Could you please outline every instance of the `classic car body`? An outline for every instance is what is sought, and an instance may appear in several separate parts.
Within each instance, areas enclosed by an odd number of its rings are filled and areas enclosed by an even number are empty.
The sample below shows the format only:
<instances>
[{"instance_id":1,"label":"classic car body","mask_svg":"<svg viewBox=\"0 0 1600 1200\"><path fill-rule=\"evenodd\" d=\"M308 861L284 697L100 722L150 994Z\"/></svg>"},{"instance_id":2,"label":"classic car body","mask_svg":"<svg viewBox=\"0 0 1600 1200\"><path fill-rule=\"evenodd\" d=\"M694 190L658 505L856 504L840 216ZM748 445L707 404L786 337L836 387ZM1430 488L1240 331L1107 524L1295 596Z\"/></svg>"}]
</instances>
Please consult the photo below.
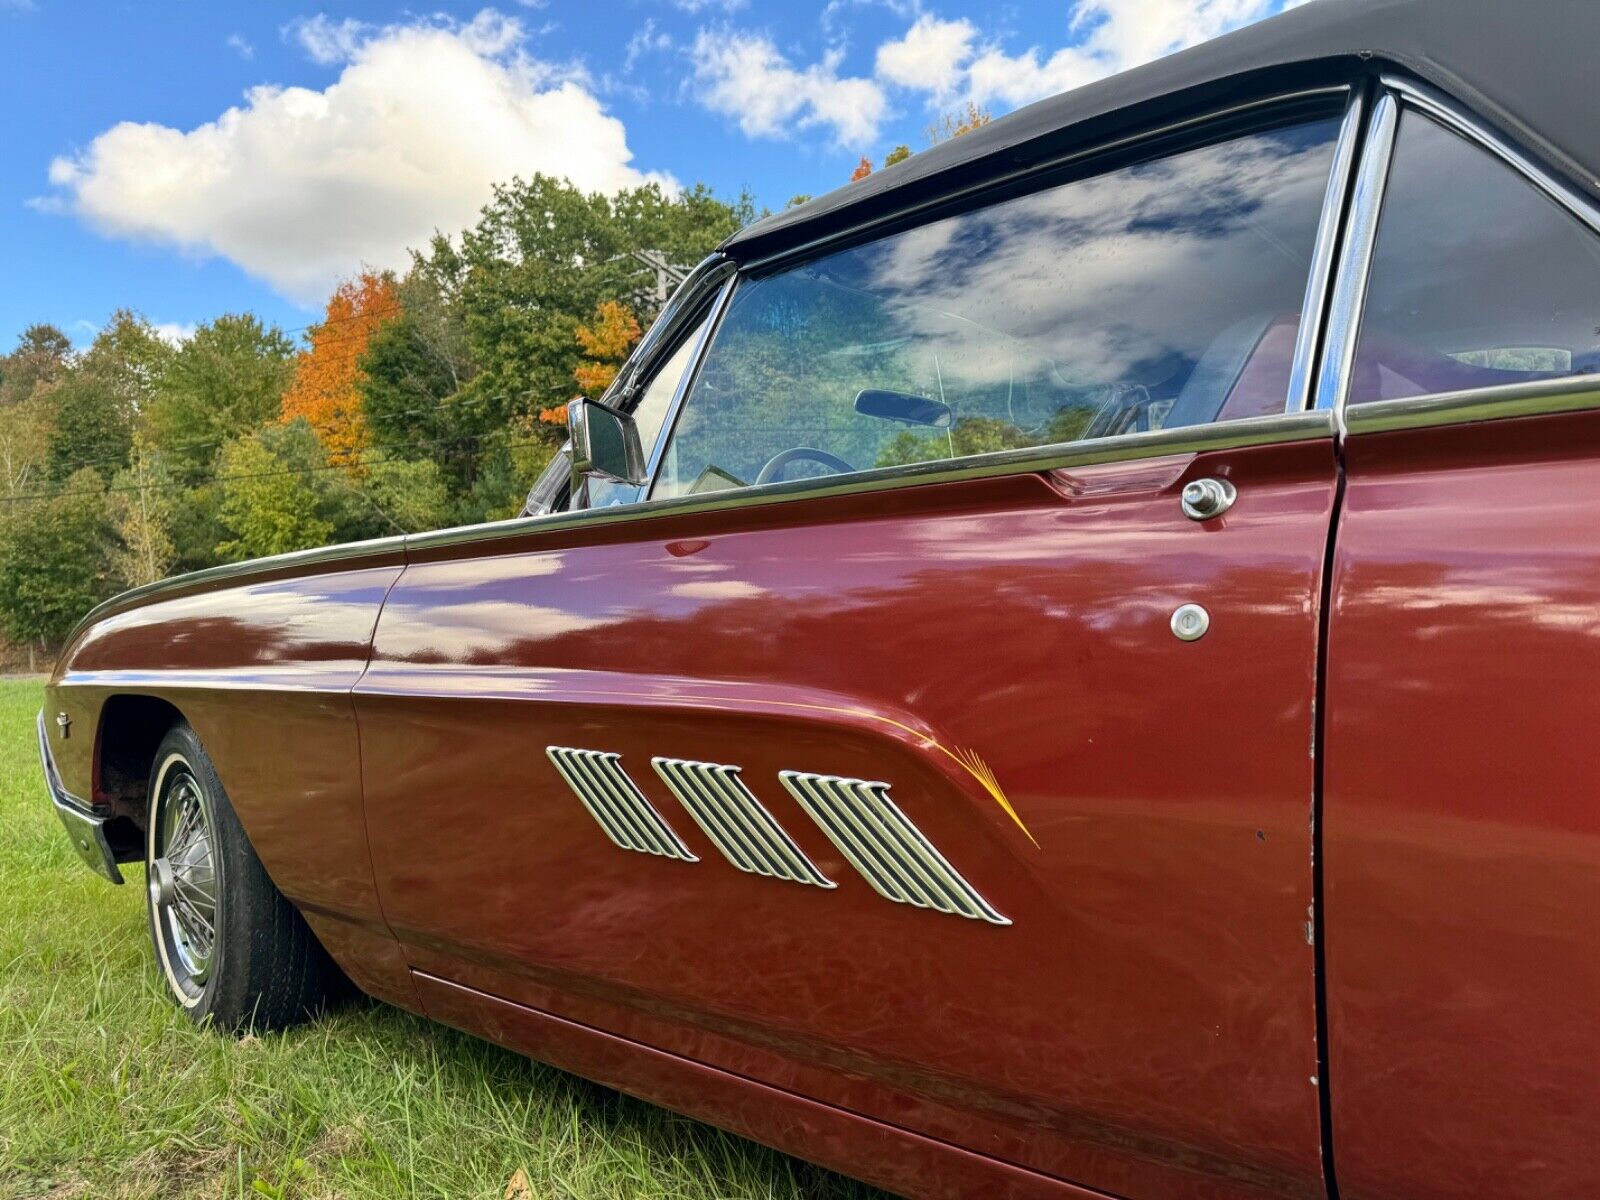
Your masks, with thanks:
<instances>
[{"instance_id":1,"label":"classic car body","mask_svg":"<svg viewBox=\"0 0 1600 1200\"><path fill-rule=\"evenodd\" d=\"M908 1194L1143 1197L1575 1197L1599 1194L1600 804L1596 804L1600 609L1600 122L1575 98L1600 17L1585 0L1322 0L1216 43L1029 109L740 233L687 283L606 398L644 432L647 482L605 481L560 512L205 571L123 595L88 617L62 654L39 729L50 789L86 862L112 877L143 856L151 760L176 720L202 742L262 864L349 977L369 994ZM1054 441L1015 414L1028 327L1006 307L1006 278L967 277L1044 198L1114 178L1141 206L1184 189L1157 168L1224 147L1219 190L1238 183L1241 145L1270 156L1279 180L1307 163L1292 231L1263 199L1225 209L1295 264L1291 305L1271 294L1199 349L1105 389L1084 436ZM938 229L930 288L983 289L984 340L956 341L904 428L936 428L960 360L1003 346L1007 447L958 452L952 432L890 446L913 461L854 469L845 443L764 443L741 477L735 440L695 470L696 396L721 405L762 295L820 278L853 298ZM824 476L768 480L774 446L843 463ZM1524 241L1463 238L1480 211Z\"/></svg>"}]
</instances>

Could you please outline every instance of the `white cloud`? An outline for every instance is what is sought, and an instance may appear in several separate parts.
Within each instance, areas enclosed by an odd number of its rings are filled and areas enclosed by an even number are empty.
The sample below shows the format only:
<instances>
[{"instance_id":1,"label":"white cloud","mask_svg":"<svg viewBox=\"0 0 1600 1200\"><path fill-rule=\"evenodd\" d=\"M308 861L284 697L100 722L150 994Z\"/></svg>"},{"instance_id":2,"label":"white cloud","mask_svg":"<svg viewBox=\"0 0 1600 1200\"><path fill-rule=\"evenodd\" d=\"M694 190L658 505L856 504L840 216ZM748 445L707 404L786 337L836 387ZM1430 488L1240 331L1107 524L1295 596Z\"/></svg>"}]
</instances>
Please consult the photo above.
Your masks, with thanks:
<instances>
[{"instance_id":1,"label":"white cloud","mask_svg":"<svg viewBox=\"0 0 1600 1200\"><path fill-rule=\"evenodd\" d=\"M985 45L967 65L965 94L978 103L1015 107L1073 88L1199 43L1271 14L1284 6L1277 0L1078 0L1068 24L1075 43L1045 55L1036 47L1011 56L994 44Z\"/></svg>"},{"instance_id":2,"label":"white cloud","mask_svg":"<svg viewBox=\"0 0 1600 1200\"><path fill-rule=\"evenodd\" d=\"M248 40L238 33L232 33L225 41L225 45L246 61L252 60L255 52L254 47Z\"/></svg>"},{"instance_id":3,"label":"white cloud","mask_svg":"<svg viewBox=\"0 0 1600 1200\"><path fill-rule=\"evenodd\" d=\"M838 75L842 52L829 50L821 61L803 69L793 68L768 37L756 34L701 30L695 41L692 54L702 104L713 111L734 118L745 133L752 136L789 136L794 130L818 126L830 127L837 142L857 148L873 141L888 104L881 85L871 79Z\"/></svg>"},{"instance_id":4,"label":"white cloud","mask_svg":"<svg viewBox=\"0 0 1600 1200\"><path fill-rule=\"evenodd\" d=\"M107 236L156 242L204 256L219 255L308 306L324 298L336 280L364 266L402 267L407 247L421 244L435 229L453 230L471 224L496 182L541 171L563 176L586 190L611 191L651 179L631 166L624 125L605 110L581 77L528 57L517 21L489 11L465 25L434 21L373 31L344 48L343 33L307 44L349 56L337 79L324 90L262 86L249 91L243 104L192 130L127 122L102 132L83 152L53 161L49 176L57 191L36 207L75 213Z\"/></svg>"},{"instance_id":5,"label":"white cloud","mask_svg":"<svg viewBox=\"0 0 1600 1200\"><path fill-rule=\"evenodd\" d=\"M936 96L946 96L961 87L965 68L973 55L973 44L978 34L978 28L967 19L943 20L930 14L918 17L902 38L885 42L877 48L874 73L881 79L904 87L928 91Z\"/></svg>"},{"instance_id":6,"label":"white cloud","mask_svg":"<svg viewBox=\"0 0 1600 1200\"><path fill-rule=\"evenodd\" d=\"M196 323L155 323L152 328L158 337L174 347L178 347L193 338L197 328Z\"/></svg>"},{"instance_id":7,"label":"white cloud","mask_svg":"<svg viewBox=\"0 0 1600 1200\"><path fill-rule=\"evenodd\" d=\"M354 17L336 21L324 14L319 13L311 17L297 19L284 27L284 34L298 42L311 60L320 65L331 66L350 61L371 32L370 26Z\"/></svg>"},{"instance_id":8,"label":"white cloud","mask_svg":"<svg viewBox=\"0 0 1600 1200\"><path fill-rule=\"evenodd\" d=\"M671 0L672 6L686 13L697 14L710 10L719 10L726 13L731 13L747 7L749 0Z\"/></svg>"},{"instance_id":9,"label":"white cloud","mask_svg":"<svg viewBox=\"0 0 1600 1200\"><path fill-rule=\"evenodd\" d=\"M624 70L632 71L641 59L651 54L664 52L672 48L674 41L671 35L658 29L653 19L647 19L628 41L625 49Z\"/></svg>"}]
</instances>

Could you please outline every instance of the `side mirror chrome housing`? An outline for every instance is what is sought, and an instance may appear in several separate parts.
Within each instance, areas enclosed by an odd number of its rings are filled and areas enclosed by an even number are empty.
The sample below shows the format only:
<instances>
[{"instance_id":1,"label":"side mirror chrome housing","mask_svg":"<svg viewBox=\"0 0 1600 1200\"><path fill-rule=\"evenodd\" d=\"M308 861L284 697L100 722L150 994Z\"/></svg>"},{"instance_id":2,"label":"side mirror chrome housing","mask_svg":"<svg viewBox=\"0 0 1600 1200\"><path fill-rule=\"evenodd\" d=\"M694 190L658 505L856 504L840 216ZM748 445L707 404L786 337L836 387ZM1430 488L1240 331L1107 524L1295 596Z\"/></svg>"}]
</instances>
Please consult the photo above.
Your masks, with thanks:
<instances>
[{"instance_id":1,"label":"side mirror chrome housing","mask_svg":"<svg viewBox=\"0 0 1600 1200\"><path fill-rule=\"evenodd\" d=\"M574 499L586 495L586 484L592 477L637 486L647 482L647 468L637 427L632 417L606 405L579 397L570 402L567 409L571 446L571 486Z\"/></svg>"}]
</instances>

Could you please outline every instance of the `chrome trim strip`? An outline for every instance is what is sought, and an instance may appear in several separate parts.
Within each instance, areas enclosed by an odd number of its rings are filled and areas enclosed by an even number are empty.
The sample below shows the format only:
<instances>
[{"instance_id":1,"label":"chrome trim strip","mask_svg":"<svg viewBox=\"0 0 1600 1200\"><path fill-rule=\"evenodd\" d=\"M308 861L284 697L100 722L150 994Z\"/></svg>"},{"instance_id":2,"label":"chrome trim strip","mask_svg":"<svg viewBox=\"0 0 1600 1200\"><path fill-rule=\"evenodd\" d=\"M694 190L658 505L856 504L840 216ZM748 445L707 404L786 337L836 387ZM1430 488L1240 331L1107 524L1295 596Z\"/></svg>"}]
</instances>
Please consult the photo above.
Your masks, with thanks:
<instances>
[{"instance_id":1,"label":"chrome trim strip","mask_svg":"<svg viewBox=\"0 0 1600 1200\"><path fill-rule=\"evenodd\" d=\"M683 405L693 385L697 381L713 335L719 326L732 294L738 283L739 277L736 273L729 276L711 302L711 307L683 375L679 381L650 454L645 483L640 490L641 496L647 498L654 487L660 464L675 427Z\"/></svg>"},{"instance_id":2,"label":"chrome trim strip","mask_svg":"<svg viewBox=\"0 0 1600 1200\"><path fill-rule=\"evenodd\" d=\"M890 798L886 783L784 770L779 777L783 785L873 889L887 900L1003 926L1012 922L994 909L950 864Z\"/></svg>"},{"instance_id":3,"label":"chrome trim strip","mask_svg":"<svg viewBox=\"0 0 1600 1200\"><path fill-rule=\"evenodd\" d=\"M226 563L173 576L135 587L111 597L93 608L77 623L62 646L69 647L82 631L97 620L173 592L185 591L207 584L223 584L279 571L297 571L322 564L348 560L354 565L363 559L388 554L403 554L408 535L398 534L375 539L318 547L234 563Z\"/></svg>"},{"instance_id":4,"label":"chrome trim strip","mask_svg":"<svg viewBox=\"0 0 1600 1200\"><path fill-rule=\"evenodd\" d=\"M1316 409L1334 413L1338 429L1350 384L1382 202L1392 160L1398 120L1398 106L1392 95L1381 95L1373 113L1352 200L1347 232L1333 297L1316 394Z\"/></svg>"},{"instance_id":5,"label":"chrome trim strip","mask_svg":"<svg viewBox=\"0 0 1600 1200\"><path fill-rule=\"evenodd\" d=\"M785 250L740 262L742 272L761 272L788 262L812 257L832 245L869 238L873 230L909 221L936 209L959 206L962 202L1035 175L1042 174L1224 120L1320 97L1333 98L1354 90L1346 83L1284 92L1231 104L1037 161L968 186L941 193L925 201L847 227ZM724 252L737 259L737 248L725 247Z\"/></svg>"},{"instance_id":6,"label":"chrome trim strip","mask_svg":"<svg viewBox=\"0 0 1600 1200\"><path fill-rule=\"evenodd\" d=\"M1312 261L1309 269L1287 396L1286 413L1306 411L1314 406L1314 369L1333 289L1334 271L1355 162L1355 155L1366 117L1367 107L1365 90L1352 90L1338 137L1326 189Z\"/></svg>"},{"instance_id":7,"label":"chrome trim strip","mask_svg":"<svg viewBox=\"0 0 1600 1200\"><path fill-rule=\"evenodd\" d=\"M1600 407L1600 377L1590 375L1554 380L1537 380L1468 391L1417 396L1350 406L1345 417L1348 434L1354 435L1569 412Z\"/></svg>"},{"instance_id":8,"label":"chrome trim strip","mask_svg":"<svg viewBox=\"0 0 1600 1200\"><path fill-rule=\"evenodd\" d=\"M1332 437L1332 413L1314 411L1264 416L1214 424L1130 434L1087 441L1021 449L737 489L505 521L411 535L406 540L407 550L422 550L486 542L547 532L727 509L760 506L853 493L865 493L923 485L1056 470L1145 458L1204 452Z\"/></svg>"},{"instance_id":9,"label":"chrome trim strip","mask_svg":"<svg viewBox=\"0 0 1600 1200\"><path fill-rule=\"evenodd\" d=\"M546 746L547 756L556 770L610 840L620 848L688 862L698 861L649 802L620 765L621 754L553 746Z\"/></svg>"},{"instance_id":10,"label":"chrome trim strip","mask_svg":"<svg viewBox=\"0 0 1600 1200\"><path fill-rule=\"evenodd\" d=\"M656 757L651 762L658 775L720 852L739 870L752 874L830 889L838 886L821 873L743 782L738 766Z\"/></svg>"},{"instance_id":11,"label":"chrome trim strip","mask_svg":"<svg viewBox=\"0 0 1600 1200\"><path fill-rule=\"evenodd\" d=\"M1398 75L1385 74L1380 78L1384 86L1402 97L1405 102L1496 156L1523 175L1551 199L1596 233L1600 235L1600 211L1593 202L1543 166L1476 116L1460 106L1445 94L1427 85Z\"/></svg>"},{"instance_id":12,"label":"chrome trim strip","mask_svg":"<svg viewBox=\"0 0 1600 1200\"><path fill-rule=\"evenodd\" d=\"M110 882L120 886L124 881L104 830L105 818L93 812L89 806L66 790L60 778L49 742L45 715L42 709L37 718L38 746L45 783L53 806L76 853L90 869Z\"/></svg>"}]
</instances>

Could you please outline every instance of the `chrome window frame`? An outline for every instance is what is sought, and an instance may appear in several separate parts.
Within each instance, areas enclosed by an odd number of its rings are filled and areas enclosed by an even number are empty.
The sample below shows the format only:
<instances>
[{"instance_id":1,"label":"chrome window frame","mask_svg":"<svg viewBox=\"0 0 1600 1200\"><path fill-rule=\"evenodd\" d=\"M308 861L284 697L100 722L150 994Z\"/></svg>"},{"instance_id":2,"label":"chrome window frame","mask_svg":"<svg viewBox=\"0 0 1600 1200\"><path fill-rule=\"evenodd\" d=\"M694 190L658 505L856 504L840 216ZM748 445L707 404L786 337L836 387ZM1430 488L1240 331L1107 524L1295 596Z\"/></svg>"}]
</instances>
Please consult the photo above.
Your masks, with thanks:
<instances>
[{"instance_id":1,"label":"chrome window frame","mask_svg":"<svg viewBox=\"0 0 1600 1200\"><path fill-rule=\"evenodd\" d=\"M1446 94L1402 75L1383 73L1378 80L1383 90L1372 115L1347 221L1347 235L1339 269L1316 398L1317 409L1331 411L1341 440L1353 435L1568 412L1600 407L1600 375L1575 375L1552 380L1523 381L1464 391L1437 393L1350 405L1349 396L1388 180L1396 148L1401 117L1408 111L1424 115L1493 156L1593 233L1600 235L1600 207Z\"/></svg>"}]
</instances>

